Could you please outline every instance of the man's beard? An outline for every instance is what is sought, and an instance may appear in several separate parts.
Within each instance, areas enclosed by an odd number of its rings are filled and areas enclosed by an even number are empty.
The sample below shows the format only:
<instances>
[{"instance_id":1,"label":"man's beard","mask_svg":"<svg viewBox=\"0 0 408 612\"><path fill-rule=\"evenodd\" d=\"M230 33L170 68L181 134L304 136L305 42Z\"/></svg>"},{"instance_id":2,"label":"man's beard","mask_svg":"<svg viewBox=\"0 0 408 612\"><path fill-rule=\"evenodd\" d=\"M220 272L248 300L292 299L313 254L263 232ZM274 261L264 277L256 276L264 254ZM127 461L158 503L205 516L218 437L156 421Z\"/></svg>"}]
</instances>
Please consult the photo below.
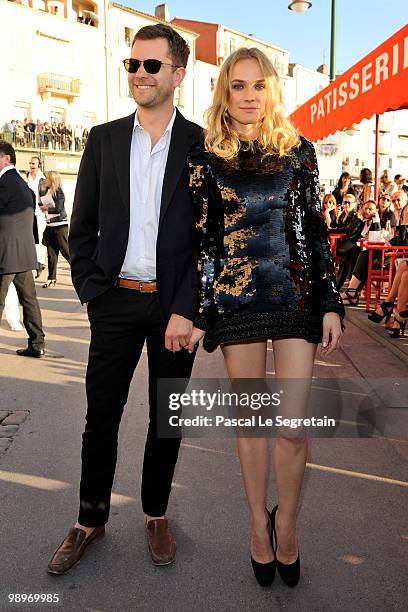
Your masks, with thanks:
<instances>
[{"instance_id":1,"label":"man's beard","mask_svg":"<svg viewBox=\"0 0 408 612\"><path fill-rule=\"evenodd\" d=\"M143 99L139 102L137 92L137 87L135 86L132 90L133 96L135 101L137 105L143 108L152 108L161 104L170 98L174 98L174 90L170 86L165 89L160 89L156 88L152 93L151 97Z\"/></svg>"}]
</instances>

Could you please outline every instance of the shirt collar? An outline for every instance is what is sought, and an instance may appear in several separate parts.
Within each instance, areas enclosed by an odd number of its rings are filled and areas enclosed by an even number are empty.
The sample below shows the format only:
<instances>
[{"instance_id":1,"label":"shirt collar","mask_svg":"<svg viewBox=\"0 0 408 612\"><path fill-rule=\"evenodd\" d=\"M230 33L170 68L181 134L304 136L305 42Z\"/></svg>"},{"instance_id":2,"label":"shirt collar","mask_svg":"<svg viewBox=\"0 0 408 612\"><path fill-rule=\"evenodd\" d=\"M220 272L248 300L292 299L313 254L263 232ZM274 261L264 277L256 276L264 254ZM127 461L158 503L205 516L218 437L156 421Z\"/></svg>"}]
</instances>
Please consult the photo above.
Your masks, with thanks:
<instances>
[{"instance_id":1,"label":"shirt collar","mask_svg":"<svg viewBox=\"0 0 408 612\"><path fill-rule=\"evenodd\" d=\"M0 171L0 178L8 171L16 168L15 167L14 165L10 165L8 166L7 166Z\"/></svg>"},{"instance_id":2,"label":"shirt collar","mask_svg":"<svg viewBox=\"0 0 408 612\"><path fill-rule=\"evenodd\" d=\"M175 107L171 118L163 134L163 135L171 131L176 117L176 109ZM134 120L133 133L137 127L143 130L144 130L139 121L138 116L137 110L136 109L135 116Z\"/></svg>"}]
</instances>

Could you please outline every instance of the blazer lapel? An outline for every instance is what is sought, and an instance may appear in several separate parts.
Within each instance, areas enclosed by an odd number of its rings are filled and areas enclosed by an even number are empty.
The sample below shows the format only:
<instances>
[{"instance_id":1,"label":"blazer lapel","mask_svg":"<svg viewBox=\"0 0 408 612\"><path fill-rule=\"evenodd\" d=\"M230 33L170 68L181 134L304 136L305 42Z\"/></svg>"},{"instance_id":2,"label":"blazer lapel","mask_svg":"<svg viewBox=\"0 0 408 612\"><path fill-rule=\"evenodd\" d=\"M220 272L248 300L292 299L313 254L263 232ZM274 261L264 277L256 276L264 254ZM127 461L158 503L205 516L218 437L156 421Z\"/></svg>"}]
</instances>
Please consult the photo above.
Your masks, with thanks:
<instances>
[{"instance_id":1,"label":"blazer lapel","mask_svg":"<svg viewBox=\"0 0 408 612\"><path fill-rule=\"evenodd\" d=\"M113 163L117 174L119 187L122 200L128 214L130 207L130 152L135 112L133 114L114 123L111 130L112 152Z\"/></svg>"},{"instance_id":2,"label":"blazer lapel","mask_svg":"<svg viewBox=\"0 0 408 612\"><path fill-rule=\"evenodd\" d=\"M161 224L170 202L175 189L185 165L186 161L186 156L190 147L190 135L187 122L178 110L176 110L176 117L173 126L168 155L163 182L159 223L159 228Z\"/></svg>"}]
</instances>

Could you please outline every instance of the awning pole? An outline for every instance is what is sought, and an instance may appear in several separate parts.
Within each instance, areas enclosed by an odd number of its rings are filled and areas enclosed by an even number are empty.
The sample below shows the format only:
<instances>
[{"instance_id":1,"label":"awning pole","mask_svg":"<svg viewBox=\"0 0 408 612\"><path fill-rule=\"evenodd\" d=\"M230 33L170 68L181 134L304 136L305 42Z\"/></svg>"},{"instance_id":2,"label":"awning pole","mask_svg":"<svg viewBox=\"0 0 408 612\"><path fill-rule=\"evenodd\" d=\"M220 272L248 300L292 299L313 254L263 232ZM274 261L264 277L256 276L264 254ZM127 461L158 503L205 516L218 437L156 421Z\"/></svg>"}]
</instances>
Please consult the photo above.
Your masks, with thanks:
<instances>
[{"instance_id":1,"label":"awning pole","mask_svg":"<svg viewBox=\"0 0 408 612\"><path fill-rule=\"evenodd\" d=\"M379 154L378 156L379 134L379 115L377 114L374 116L376 117L375 130L375 165L374 172L375 170L374 198L377 204L378 202L378 160Z\"/></svg>"}]
</instances>

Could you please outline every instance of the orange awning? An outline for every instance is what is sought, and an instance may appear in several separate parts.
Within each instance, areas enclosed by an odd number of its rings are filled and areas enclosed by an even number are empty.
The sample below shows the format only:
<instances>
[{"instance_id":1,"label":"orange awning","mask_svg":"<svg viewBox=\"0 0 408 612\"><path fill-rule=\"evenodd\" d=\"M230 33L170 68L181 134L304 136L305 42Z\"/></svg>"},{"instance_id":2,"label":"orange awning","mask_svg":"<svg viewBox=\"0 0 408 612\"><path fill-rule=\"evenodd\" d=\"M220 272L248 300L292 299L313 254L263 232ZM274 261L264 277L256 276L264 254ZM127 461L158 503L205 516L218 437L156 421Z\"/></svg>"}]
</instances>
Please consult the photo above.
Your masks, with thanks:
<instances>
[{"instance_id":1,"label":"orange awning","mask_svg":"<svg viewBox=\"0 0 408 612\"><path fill-rule=\"evenodd\" d=\"M361 121L364 117L368 119L375 114L381 114L387 111L408 108L408 25L406 25L351 68L344 73L300 107L289 118L302 135L312 141L318 140Z\"/></svg>"}]
</instances>

